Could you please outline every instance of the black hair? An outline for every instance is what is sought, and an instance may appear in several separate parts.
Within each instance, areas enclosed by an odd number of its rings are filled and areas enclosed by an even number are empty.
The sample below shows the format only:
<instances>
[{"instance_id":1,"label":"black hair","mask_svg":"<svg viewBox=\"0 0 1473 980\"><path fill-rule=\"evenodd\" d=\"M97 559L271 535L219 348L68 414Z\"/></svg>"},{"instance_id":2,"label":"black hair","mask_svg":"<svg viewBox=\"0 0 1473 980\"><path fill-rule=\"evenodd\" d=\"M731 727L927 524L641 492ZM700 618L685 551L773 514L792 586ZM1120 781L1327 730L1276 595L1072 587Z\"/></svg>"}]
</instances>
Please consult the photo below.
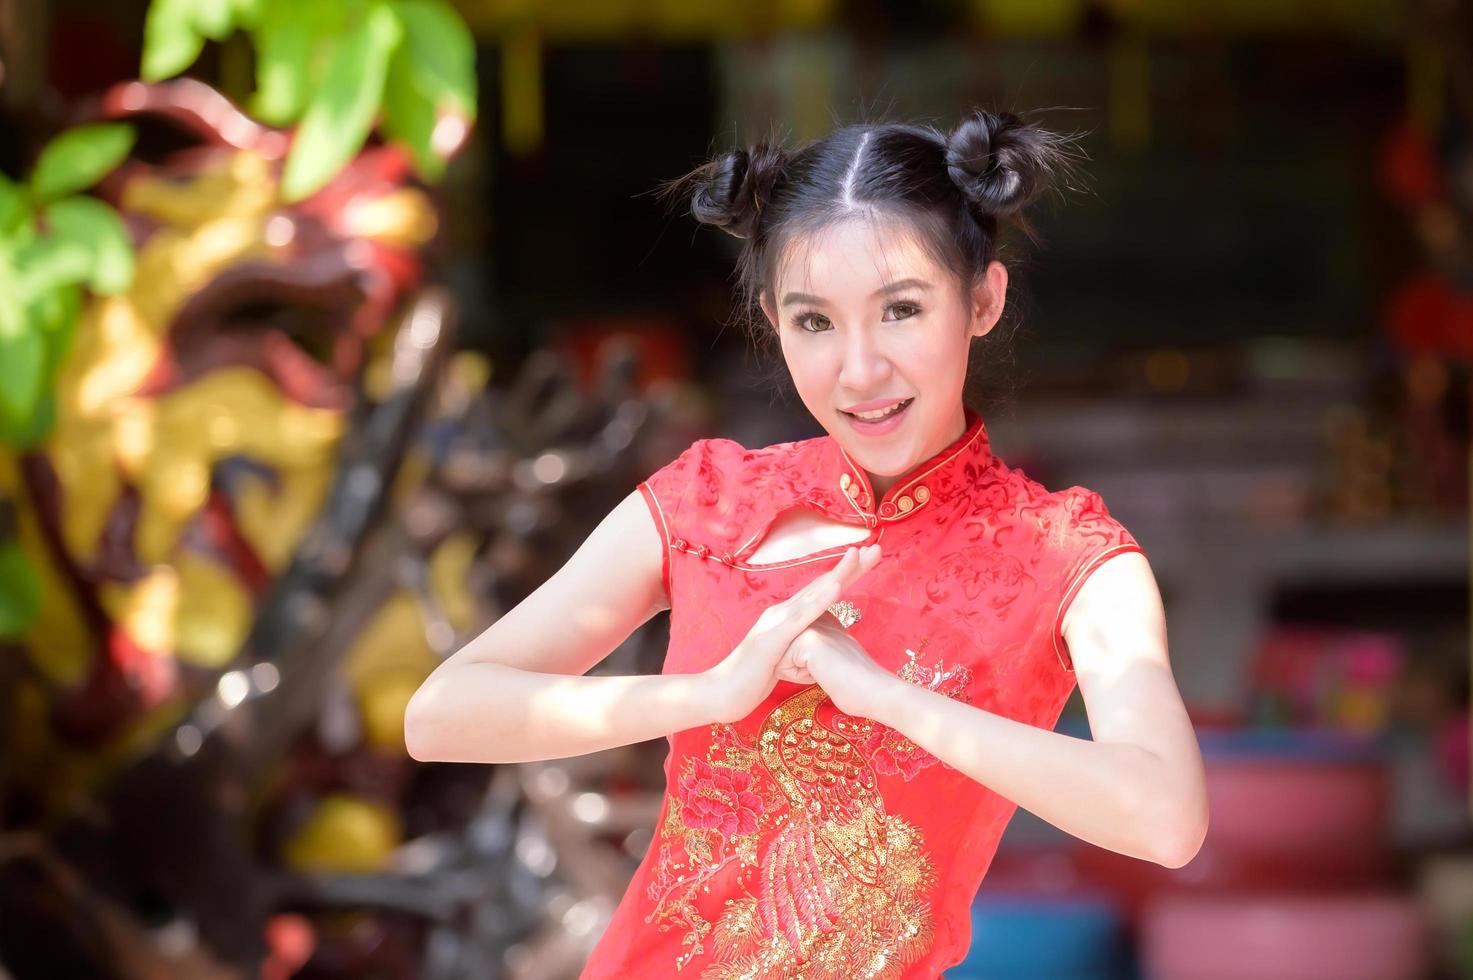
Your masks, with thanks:
<instances>
[{"instance_id":1,"label":"black hair","mask_svg":"<svg viewBox=\"0 0 1473 980\"><path fill-rule=\"evenodd\" d=\"M957 281L964 298L998 252L1000 224L1007 222L1036 242L1036 232L1023 215L1023 208L1063 177L1065 185L1077 174L1077 136L1051 132L1011 113L977 109L949 133L928 126L899 122L862 123L841 128L792 151L773 140L729 151L662 186L661 195L674 200L689 194L690 213L698 222L722 229L742 241L735 272L741 304L737 314L757 344L775 343L775 335L761 310L760 299L775 283L778 259L788 241L817 231L842 218L862 214L901 223ZM964 400L976 406L989 386L988 369L1004 359L1015 324L1005 331L1001 322L984 337L973 340Z\"/></svg>"}]
</instances>

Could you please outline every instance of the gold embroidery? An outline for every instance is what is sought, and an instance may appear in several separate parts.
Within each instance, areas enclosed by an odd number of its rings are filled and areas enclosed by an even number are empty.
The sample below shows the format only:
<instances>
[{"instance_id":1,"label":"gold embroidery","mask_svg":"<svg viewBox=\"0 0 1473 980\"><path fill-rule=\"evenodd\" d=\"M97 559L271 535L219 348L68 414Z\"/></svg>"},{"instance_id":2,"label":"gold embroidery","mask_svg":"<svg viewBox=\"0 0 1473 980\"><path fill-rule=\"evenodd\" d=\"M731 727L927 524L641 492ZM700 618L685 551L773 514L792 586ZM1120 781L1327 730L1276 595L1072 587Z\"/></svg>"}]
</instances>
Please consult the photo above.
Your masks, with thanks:
<instances>
[{"instance_id":1,"label":"gold embroidery","mask_svg":"<svg viewBox=\"0 0 1473 980\"><path fill-rule=\"evenodd\" d=\"M685 928L677 970L709 951L714 960L701 971L702 980L745 978L891 978L930 948L934 930L928 896L936 878L918 829L885 808L873 767L850 739L816 721L816 708L827 698L821 688L812 685L779 704L765 719L753 745L746 744L731 725L712 726L713 745L705 760L690 759L667 808L658 865L647 894L656 904L645 921ZM695 904L717 874L735 863L743 898L728 899L713 923ZM772 837L760 856L756 845L765 827Z\"/></svg>"},{"instance_id":2,"label":"gold embroidery","mask_svg":"<svg viewBox=\"0 0 1473 980\"><path fill-rule=\"evenodd\" d=\"M848 600L841 600L827 607L828 611L832 612L844 628L848 629L860 620L862 614L859 609Z\"/></svg>"}]
</instances>

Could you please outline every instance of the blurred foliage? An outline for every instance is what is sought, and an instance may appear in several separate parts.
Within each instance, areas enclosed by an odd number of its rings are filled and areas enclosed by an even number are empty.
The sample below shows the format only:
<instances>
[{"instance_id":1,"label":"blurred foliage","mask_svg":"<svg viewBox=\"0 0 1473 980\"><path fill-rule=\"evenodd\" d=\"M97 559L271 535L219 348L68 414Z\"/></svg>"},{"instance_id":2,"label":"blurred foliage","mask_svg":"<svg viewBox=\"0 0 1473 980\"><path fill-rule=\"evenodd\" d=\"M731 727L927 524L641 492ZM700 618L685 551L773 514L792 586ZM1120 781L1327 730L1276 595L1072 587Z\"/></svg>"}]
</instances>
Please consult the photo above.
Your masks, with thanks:
<instances>
[{"instance_id":1,"label":"blurred foliage","mask_svg":"<svg viewBox=\"0 0 1473 980\"><path fill-rule=\"evenodd\" d=\"M141 75L148 82L179 75L197 61L206 40L222 42L239 29L251 37L257 54L257 87L248 110L266 124L298 127L282 175L281 198L288 203L305 199L328 183L362 148L377 121L385 138L404 146L424 180L441 179L448 154L439 152L459 141L476 116L475 45L468 27L444 0L154 0L147 13ZM114 170L130 153L138 135L130 124L101 122L65 131L44 148L29 179L19 184L0 174L0 444L22 452L40 445L55 427L56 379L70 347L86 289L97 295L118 295L131 285L135 262L133 242L119 213L101 200L78 194ZM18 542L0 526L0 637L23 634L39 606L39 583Z\"/></svg>"},{"instance_id":2,"label":"blurred foliage","mask_svg":"<svg viewBox=\"0 0 1473 980\"><path fill-rule=\"evenodd\" d=\"M444 0L156 0L148 7L141 74L145 81L159 81L183 72L197 59L206 40L222 41L239 28L255 43L257 89L248 108L255 117L274 126L299 125L283 174L282 195L287 202L301 200L323 187L362 147L378 119L385 137L407 149L424 179L434 181L442 177L446 159L434 150L443 125L459 132L473 124L476 114L475 47L470 29Z\"/></svg>"},{"instance_id":3,"label":"blurred foliage","mask_svg":"<svg viewBox=\"0 0 1473 980\"><path fill-rule=\"evenodd\" d=\"M40 445L57 421L55 381L71 345L81 308L83 286L100 295L116 295L132 285L135 263L131 238L119 213L103 201L79 193L109 173L128 155L137 137L132 125L98 122L63 132L44 147L28 180L18 184L0 173L0 445L19 452ZM0 637L23 634L40 609L40 584L35 570L22 551L18 539L0 530Z\"/></svg>"},{"instance_id":4,"label":"blurred foliage","mask_svg":"<svg viewBox=\"0 0 1473 980\"><path fill-rule=\"evenodd\" d=\"M133 246L121 217L111 206L94 198L76 194L112 171L131 149L136 136L133 126L100 122L64 132L44 148L27 183L16 183L0 174L0 442L20 450L35 445L47 435L55 419L54 382L74 334L83 285L100 295L113 295L128 289L134 274Z\"/></svg>"}]
</instances>

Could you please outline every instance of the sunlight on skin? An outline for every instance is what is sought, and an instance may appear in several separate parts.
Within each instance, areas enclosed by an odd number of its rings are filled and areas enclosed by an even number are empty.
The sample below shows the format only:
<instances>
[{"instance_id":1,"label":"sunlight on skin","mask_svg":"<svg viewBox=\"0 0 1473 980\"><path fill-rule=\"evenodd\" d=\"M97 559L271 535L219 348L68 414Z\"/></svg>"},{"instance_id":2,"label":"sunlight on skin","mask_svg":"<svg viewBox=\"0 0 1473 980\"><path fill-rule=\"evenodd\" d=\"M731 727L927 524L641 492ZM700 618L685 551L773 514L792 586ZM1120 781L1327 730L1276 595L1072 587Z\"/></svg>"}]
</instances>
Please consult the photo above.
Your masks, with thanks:
<instances>
[{"instance_id":1,"label":"sunlight on skin","mask_svg":"<svg viewBox=\"0 0 1473 980\"><path fill-rule=\"evenodd\" d=\"M856 215L792 243L779 265L774 289L762 295L762 307L769 323L776 324L784 357L800 397L811 414L869 475L874 493L881 495L904 475L960 437L965 428L962 397L971 339L987 334L999 320L1005 302L1007 271L1000 262L992 262L972 293L969 307L952 273L937 263L908 230L881 219ZM898 428L877 436L859 433L841 409L877 399L915 398ZM886 288L913 278L919 283L902 289Z\"/></svg>"}]
</instances>

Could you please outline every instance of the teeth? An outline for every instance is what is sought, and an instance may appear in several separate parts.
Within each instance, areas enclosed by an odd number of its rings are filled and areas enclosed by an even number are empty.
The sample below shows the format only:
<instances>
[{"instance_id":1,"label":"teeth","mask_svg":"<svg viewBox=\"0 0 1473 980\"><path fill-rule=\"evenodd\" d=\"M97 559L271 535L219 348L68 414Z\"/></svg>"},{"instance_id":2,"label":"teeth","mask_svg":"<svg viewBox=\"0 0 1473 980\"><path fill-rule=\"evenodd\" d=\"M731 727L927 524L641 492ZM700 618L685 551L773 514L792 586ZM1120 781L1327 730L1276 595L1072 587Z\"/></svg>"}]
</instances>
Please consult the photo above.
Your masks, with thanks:
<instances>
[{"instance_id":1,"label":"teeth","mask_svg":"<svg viewBox=\"0 0 1473 980\"><path fill-rule=\"evenodd\" d=\"M865 412L850 413L859 418L867 420L875 420L883 418L897 411L907 403L903 400L887 409Z\"/></svg>"}]
</instances>

